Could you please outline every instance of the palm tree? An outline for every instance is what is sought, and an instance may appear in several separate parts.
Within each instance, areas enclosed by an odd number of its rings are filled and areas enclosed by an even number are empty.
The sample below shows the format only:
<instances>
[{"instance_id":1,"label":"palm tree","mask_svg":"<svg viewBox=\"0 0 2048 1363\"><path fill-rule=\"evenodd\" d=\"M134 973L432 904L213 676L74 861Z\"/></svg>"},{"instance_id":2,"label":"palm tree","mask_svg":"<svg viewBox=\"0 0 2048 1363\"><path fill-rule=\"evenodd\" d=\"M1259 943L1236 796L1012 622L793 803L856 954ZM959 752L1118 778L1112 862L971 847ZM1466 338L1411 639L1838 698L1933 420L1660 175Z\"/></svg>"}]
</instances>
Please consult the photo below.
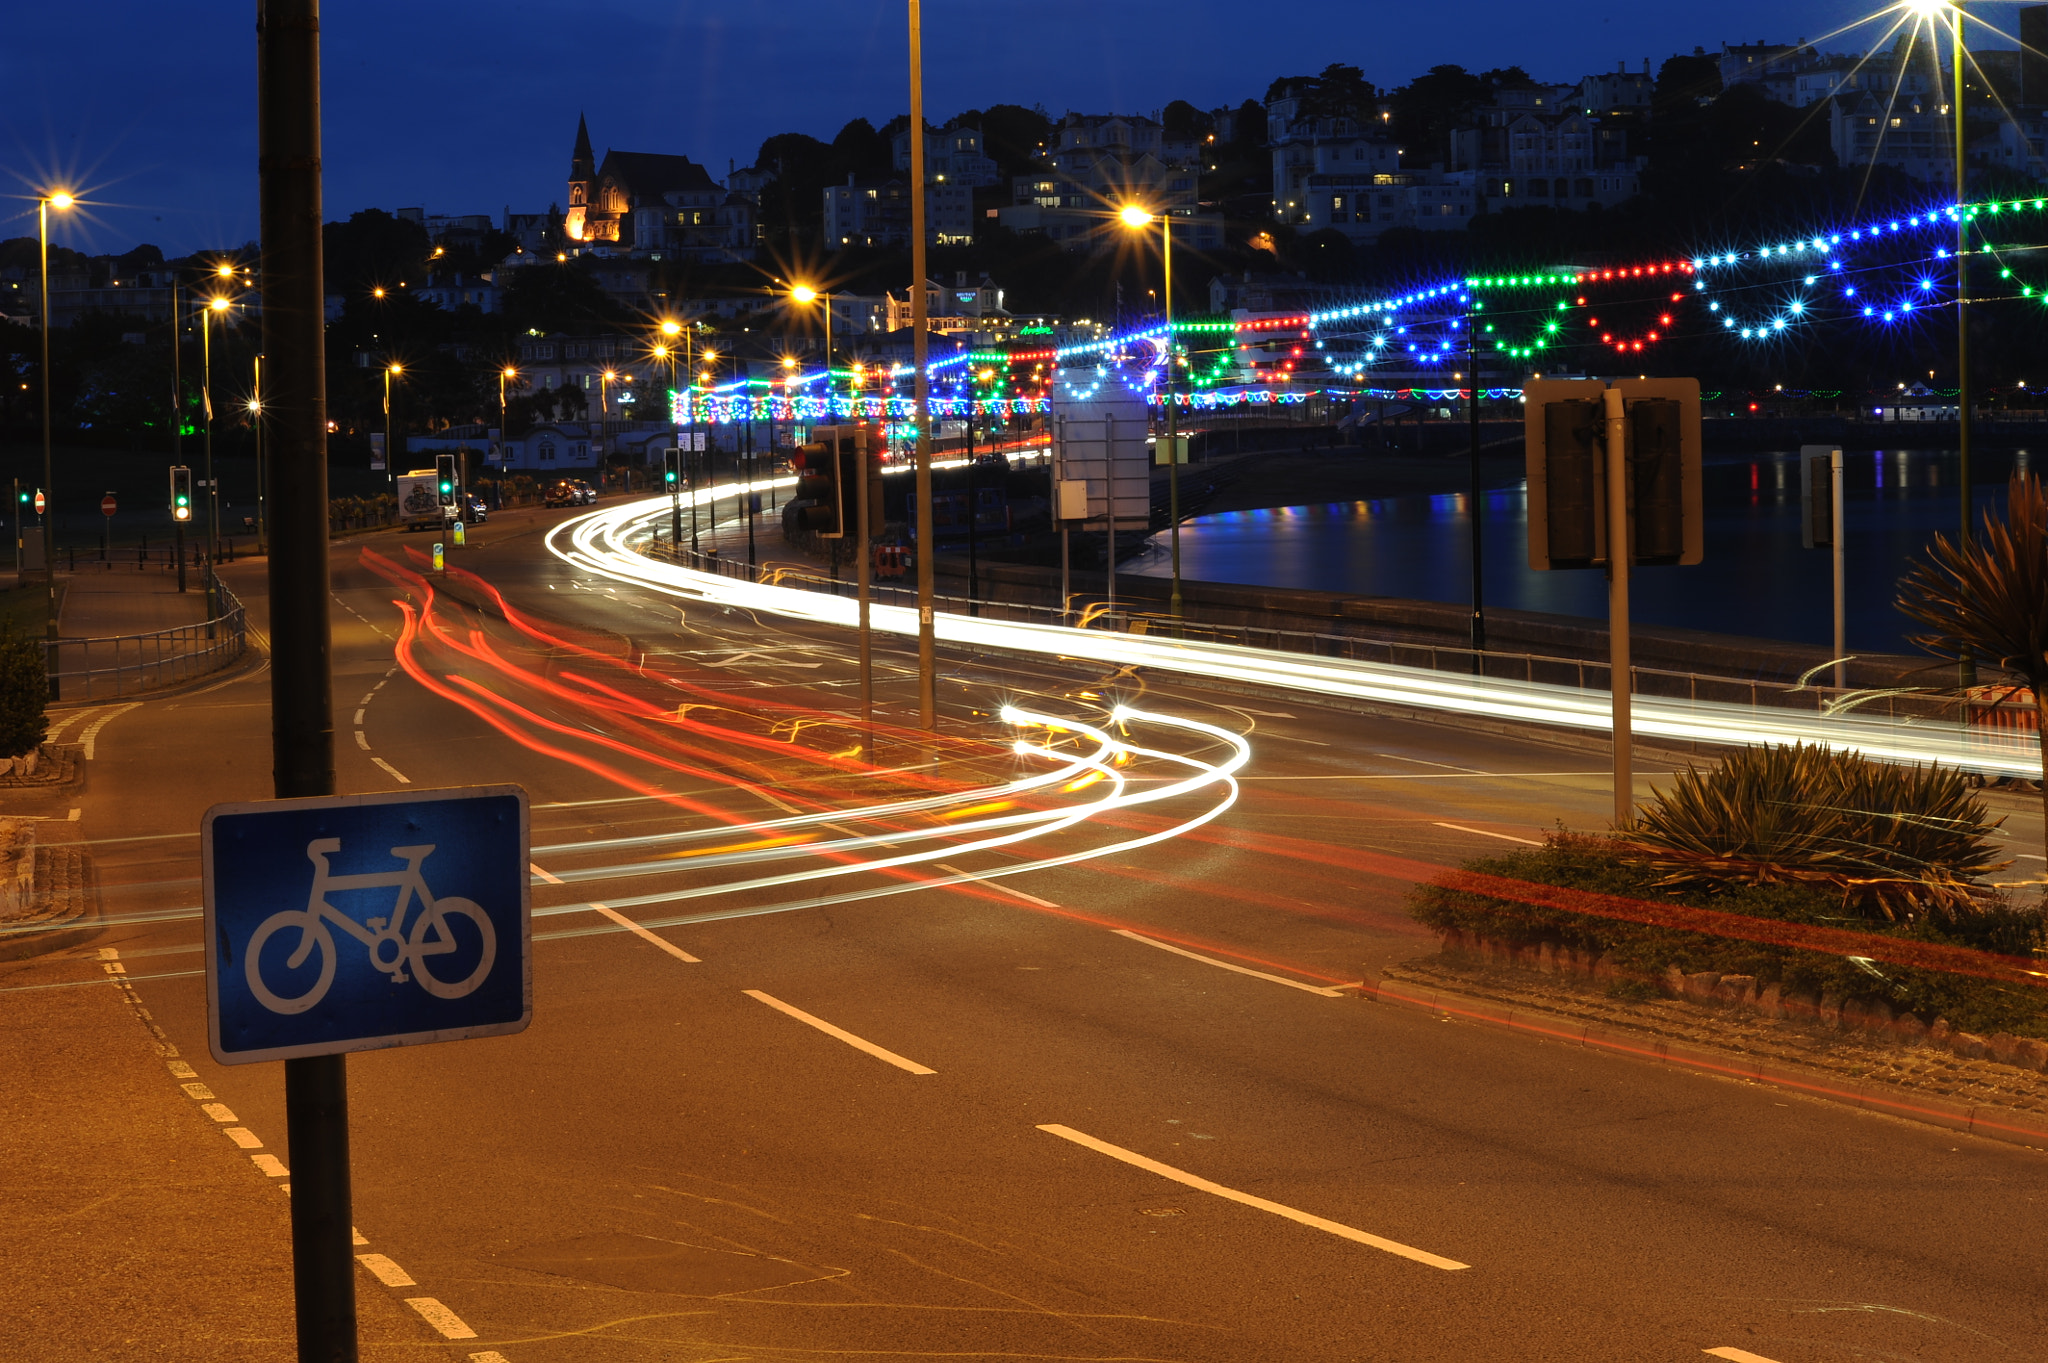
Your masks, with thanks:
<instances>
[{"instance_id":1,"label":"palm tree","mask_svg":"<svg viewBox=\"0 0 2048 1363\"><path fill-rule=\"evenodd\" d=\"M2002 518L1987 508L1980 534L1960 546L1938 533L1927 561L1914 564L1900 581L1899 610L1929 630L1908 640L1938 657L1959 662L1967 658L2004 674L2008 687L2032 691L2042 746L2044 811L2048 811L2048 497L2033 474L2013 474Z\"/></svg>"}]
</instances>

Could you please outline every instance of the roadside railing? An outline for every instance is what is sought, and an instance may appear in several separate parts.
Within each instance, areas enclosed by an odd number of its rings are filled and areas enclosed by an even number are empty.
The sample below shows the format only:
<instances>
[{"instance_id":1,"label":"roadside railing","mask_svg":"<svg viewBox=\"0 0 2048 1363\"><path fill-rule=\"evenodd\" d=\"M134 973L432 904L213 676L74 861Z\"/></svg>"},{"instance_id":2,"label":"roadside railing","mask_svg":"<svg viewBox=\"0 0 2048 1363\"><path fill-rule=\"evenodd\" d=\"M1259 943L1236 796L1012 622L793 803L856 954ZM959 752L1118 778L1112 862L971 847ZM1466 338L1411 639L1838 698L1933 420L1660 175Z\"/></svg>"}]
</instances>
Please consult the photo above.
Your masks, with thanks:
<instances>
[{"instance_id":1,"label":"roadside railing","mask_svg":"<svg viewBox=\"0 0 2048 1363\"><path fill-rule=\"evenodd\" d=\"M1608 660L1486 650L1396 638L1344 635L1198 622L1110 602L1101 594L1075 594L1067 610L1028 603L937 595L934 604L942 611L986 619L1225 644L1318 657L1407 667L1463 676L1609 692L1612 669ZM1660 699L1739 704L1824 713L1845 706L1858 715L1891 719L1958 720L1991 729L2035 730L2039 721L2031 694L1987 686L1968 696L1946 695L1932 679L1936 666L1931 658L1929 688L1838 688L1827 684L1630 667L1632 694ZM664 542L648 541L635 546L648 557L732 578L850 597L856 589L853 581L782 562L752 567L743 560L695 551ZM877 605L915 607L915 590L873 581L870 599Z\"/></svg>"},{"instance_id":2,"label":"roadside railing","mask_svg":"<svg viewBox=\"0 0 2048 1363\"><path fill-rule=\"evenodd\" d=\"M229 665L243 655L247 646L245 609L232 592L220 584L222 614L201 623L141 634L46 641L46 666L53 685L53 698L68 701L118 697L186 681Z\"/></svg>"}]
</instances>

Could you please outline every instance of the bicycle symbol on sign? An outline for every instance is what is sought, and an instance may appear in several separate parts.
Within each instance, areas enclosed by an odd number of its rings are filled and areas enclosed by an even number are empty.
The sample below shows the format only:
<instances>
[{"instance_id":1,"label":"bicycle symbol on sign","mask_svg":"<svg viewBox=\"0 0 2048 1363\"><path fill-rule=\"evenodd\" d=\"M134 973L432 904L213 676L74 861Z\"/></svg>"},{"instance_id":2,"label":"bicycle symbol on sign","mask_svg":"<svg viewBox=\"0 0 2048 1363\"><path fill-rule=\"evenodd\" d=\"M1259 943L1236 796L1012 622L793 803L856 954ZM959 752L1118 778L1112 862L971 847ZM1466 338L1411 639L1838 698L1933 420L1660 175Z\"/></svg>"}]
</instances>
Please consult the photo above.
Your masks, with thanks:
<instances>
[{"instance_id":1,"label":"bicycle symbol on sign","mask_svg":"<svg viewBox=\"0 0 2048 1363\"><path fill-rule=\"evenodd\" d=\"M400 984L411 978L431 995L445 999L462 998L477 989L489 974L496 957L495 931L490 919L474 901L457 897L434 898L421 873L420 865L436 848L432 845L390 848L390 855L407 862L402 871L338 875L329 871L328 858L342 847L337 837L310 841L306 851L316 870L305 910L283 910L264 920L250 939L243 964L248 987L265 1008L280 1014L302 1013L318 1004L332 985L339 953L329 923L366 945L372 965ZM295 928L300 935L284 964L297 971L314 951L320 954L319 977L303 994L291 999L272 991L262 979L262 950L273 935ZM472 971L460 980L446 981L433 975L428 959L457 952L460 945L450 927L450 919L469 919L481 939L481 953ZM398 891L390 917L372 917L362 926L326 902L329 893L389 888ZM420 905L409 931L404 927L410 900Z\"/></svg>"}]
</instances>

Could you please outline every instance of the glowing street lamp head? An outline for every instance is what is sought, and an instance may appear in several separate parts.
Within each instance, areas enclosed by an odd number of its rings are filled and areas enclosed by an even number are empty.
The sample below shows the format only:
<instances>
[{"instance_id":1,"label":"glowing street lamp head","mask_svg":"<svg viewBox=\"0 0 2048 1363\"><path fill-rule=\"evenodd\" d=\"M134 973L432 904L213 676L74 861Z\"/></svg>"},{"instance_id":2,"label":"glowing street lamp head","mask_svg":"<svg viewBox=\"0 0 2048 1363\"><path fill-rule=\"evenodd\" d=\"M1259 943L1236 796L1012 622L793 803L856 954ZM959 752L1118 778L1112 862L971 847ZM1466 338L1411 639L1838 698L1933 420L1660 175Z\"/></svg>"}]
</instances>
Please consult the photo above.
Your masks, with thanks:
<instances>
[{"instance_id":1,"label":"glowing street lamp head","mask_svg":"<svg viewBox=\"0 0 2048 1363\"><path fill-rule=\"evenodd\" d=\"M222 261L217 264L215 271L216 276L222 278L232 278L235 272L235 268L231 261Z\"/></svg>"},{"instance_id":2,"label":"glowing street lamp head","mask_svg":"<svg viewBox=\"0 0 2048 1363\"><path fill-rule=\"evenodd\" d=\"M402 375L404 371L402 365L398 363L391 363L388 367L387 372L391 375Z\"/></svg>"},{"instance_id":3,"label":"glowing street lamp head","mask_svg":"<svg viewBox=\"0 0 2048 1363\"><path fill-rule=\"evenodd\" d=\"M1953 7L1952 0L1904 0L1903 8L1916 18L1924 21L1932 19Z\"/></svg>"},{"instance_id":4,"label":"glowing street lamp head","mask_svg":"<svg viewBox=\"0 0 2048 1363\"><path fill-rule=\"evenodd\" d=\"M782 358L781 364L784 369L793 369L797 366L798 360L793 356L786 356Z\"/></svg>"},{"instance_id":5,"label":"glowing street lamp head","mask_svg":"<svg viewBox=\"0 0 2048 1363\"><path fill-rule=\"evenodd\" d=\"M381 300L387 295L384 287L378 286L373 288L372 293L373 298Z\"/></svg>"},{"instance_id":6,"label":"glowing street lamp head","mask_svg":"<svg viewBox=\"0 0 2048 1363\"><path fill-rule=\"evenodd\" d=\"M517 378L518 372L515 367L508 366L502 370L502 377L508 380Z\"/></svg>"},{"instance_id":7,"label":"glowing street lamp head","mask_svg":"<svg viewBox=\"0 0 2048 1363\"><path fill-rule=\"evenodd\" d=\"M218 313L227 311L231 307L230 300L224 297L212 297L208 303L208 308L212 311Z\"/></svg>"},{"instance_id":8,"label":"glowing street lamp head","mask_svg":"<svg viewBox=\"0 0 2048 1363\"><path fill-rule=\"evenodd\" d=\"M616 380L617 376L615 371L607 370L602 373L603 379L608 382Z\"/></svg>"},{"instance_id":9,"label":"glowing street lamp head","mask_svg":"<svg viewBox=\"0 0 2048 1363\"><path fill-rule=\"evenodd\" d=\"M679 335L683 329L680 323L671 319L662 321L659 328L663 335L671 337Z\"/></svg>"},{"instance_id":10,"label":"glowing street lamp head","mask_svg":"<svg viewBox=\"0 0 2048 1363\"><path fill-rule=\"evenodd\" d=\"M714 349L708 349L702 352L703 359L708 363L715 361L719 356L719 352Z\"/></svg>"},{"instance_id":11,"label":"glowing street lamp head","mask_svg":"<svg viewBox=\"0 0 2048 1363\"><path fill-rule=\"evenodd\" d=\"M57 191L47 196L45 200L49 206L58 210L67 210L74 206L76 201L73 195L64 191Z\"/></svg>"},{"instance_id":12,"label":"glowing street lamp head","mask_svg":"<svg viewBox=\"0 0 2048 1363\"><path fill-rule=\"evenodd\" d=\"M1119 211L1118 216L1122 223L1128 227L1137 228L1145 226L1154 220L1154 215L1142 206L1134 203L1126 205Z\"/></svg>"},{"instance_id":13,"label":"glowing street lamp head","mask_svg":"<svg viewBox=\"0 0 2048 1363\"><path fill-rule=\"evenodd\" d=\"M818 296L817 291L808 285L798 285L793 288L790 295L793 300L800 304L809 304L816 300Z\"/></svg>"}]
</instances>

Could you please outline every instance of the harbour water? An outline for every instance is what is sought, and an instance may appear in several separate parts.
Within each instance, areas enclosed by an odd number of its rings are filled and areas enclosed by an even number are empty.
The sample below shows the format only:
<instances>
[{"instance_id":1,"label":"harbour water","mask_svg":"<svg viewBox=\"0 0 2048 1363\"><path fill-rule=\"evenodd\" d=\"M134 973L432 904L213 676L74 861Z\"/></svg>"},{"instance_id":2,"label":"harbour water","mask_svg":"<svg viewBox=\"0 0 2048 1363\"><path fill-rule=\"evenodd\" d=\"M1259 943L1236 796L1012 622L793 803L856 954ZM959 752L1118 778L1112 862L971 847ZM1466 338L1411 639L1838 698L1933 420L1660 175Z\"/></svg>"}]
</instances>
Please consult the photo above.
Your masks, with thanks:
<instances>
[{"instance_id":1,"label":"harbour water","mask_svg":"<svg viewBox=\"0 0 2048 1363\"><path fill-rule=\"evenodd\" d=\"M1470 497L1452 494L1223 513L1187 521L1180 532L1184 578L1459 603L1470 601ZM1801 549L1798 454L1790 452L1708 456L1704 470L1705 556L1699 566L1639 568L1632 576L1632 618L1637 622L1825 645L1832 641L1832 565L1827 551ZM1898 578L1939 532L1954 538L1959 524L1958 461L1954 451L1849 451L1845 457L1846 618L1850 652L1915 652L1905 640L1913 625L1894 606ZM1607 586L1599 570L1536 572L1527 567L1526 486L1518 483L1482 495L1486 605L1605 619ZM2000 505L2011 472L2030 468L2028 451L1999 450L1973 453L1973 527L1987 506ZM1162 577L1170 573L1163 532L1144 560L1124 570Z\"/></svg>"}]
</instances>

